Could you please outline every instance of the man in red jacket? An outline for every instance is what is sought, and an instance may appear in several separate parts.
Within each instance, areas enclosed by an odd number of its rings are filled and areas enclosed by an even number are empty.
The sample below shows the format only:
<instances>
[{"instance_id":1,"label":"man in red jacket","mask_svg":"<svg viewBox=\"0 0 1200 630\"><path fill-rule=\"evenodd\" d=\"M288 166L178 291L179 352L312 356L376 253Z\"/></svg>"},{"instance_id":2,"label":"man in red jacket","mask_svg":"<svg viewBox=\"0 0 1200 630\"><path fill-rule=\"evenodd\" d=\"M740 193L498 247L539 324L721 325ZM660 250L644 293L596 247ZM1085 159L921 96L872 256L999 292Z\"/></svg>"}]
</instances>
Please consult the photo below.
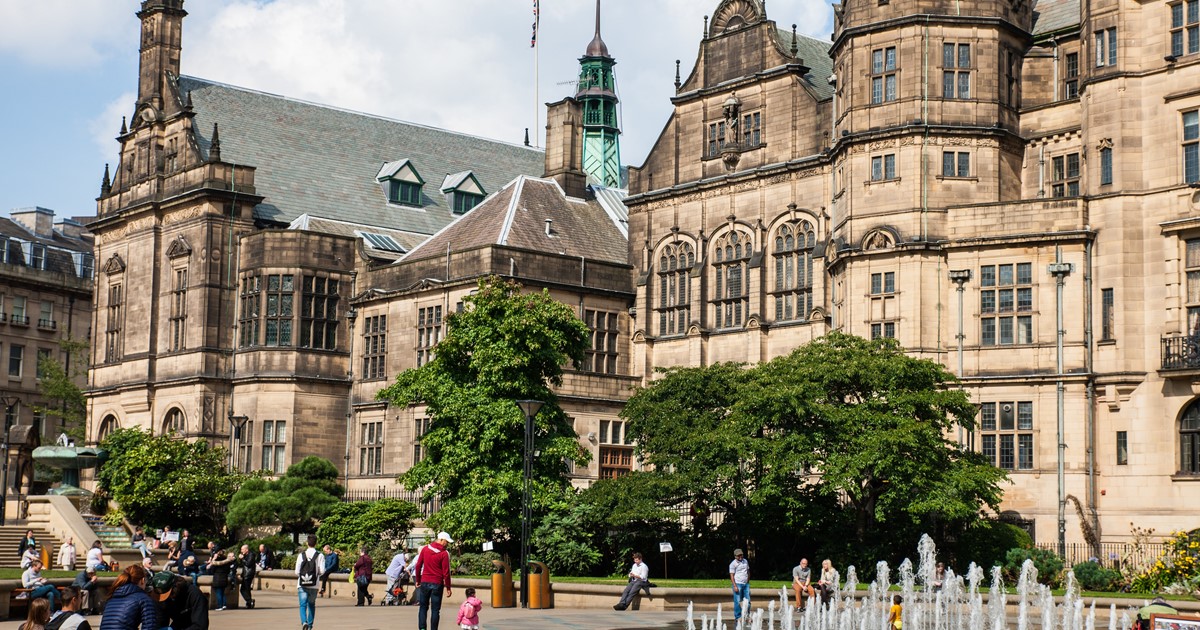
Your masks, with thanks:
<instances>
[{"instance_id":1,"label":"man in red jacket","mask_svg":"<svg viewBox=\"0 0 1200 630\"><path fill-rule=\"evenodd\" d=\"M417 584L418 614L418 630L438 630L443 593L448 597L452 594L449 556L445 546L454 542L448 533L443 531L437 535L437 540L421 548L418 555L413 573L414 580ZM431 618L431 625L427 626L427 618Z\"/></svg>"}]
</instances>

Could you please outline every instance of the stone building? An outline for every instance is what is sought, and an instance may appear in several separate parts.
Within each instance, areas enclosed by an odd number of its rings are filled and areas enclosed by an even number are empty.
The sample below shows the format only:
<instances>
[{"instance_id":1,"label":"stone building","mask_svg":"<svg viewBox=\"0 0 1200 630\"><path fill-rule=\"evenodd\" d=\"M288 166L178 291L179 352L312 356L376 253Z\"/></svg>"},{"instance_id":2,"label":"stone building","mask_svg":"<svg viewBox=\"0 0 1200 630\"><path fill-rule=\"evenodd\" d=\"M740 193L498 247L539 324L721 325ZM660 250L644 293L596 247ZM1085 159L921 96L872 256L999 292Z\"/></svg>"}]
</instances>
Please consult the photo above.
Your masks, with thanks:
<instances>
[{"instance_id":1,"label":"stone building","mask_svg":"<svg viewBox=\"0 0 1200 630\"><path fill-rule=\"evenodd\" d=\"M93 230L99 270L94 283L97 302L89 398L89 440L98 440L117 427L133 427L230 444L239 468L279 472L306 455L319 455L349 465L351 346L356 276L370 264L392 262L519 175L541 173L545 155L537 150L295 100L179 75L184 10L182 0L144 0L141 4L141 59L137 100L132 116L120 129L120 162L111 175L106 169Z\"/></svg>"},{"instance_id":2,"label":"stone building","mask_svg":"<svg viewBox=\"0 0 1200 630\"><path fill-rule=\"evenodd\" d=\"M1200 170L1197 155L1200 61L1195 2L1096 0L987 1L883 0L836 5L831 45L799 36L769 20L760 0L722 0L707 23L694 70L678 87L673 115L644 164L630 171L630 261L638 275L632 361L643 376L654 367L770 359L832 329L895 339L913 354L941 361L958 375L980 409L976 432L955 436L1011 473L1003 515L1027 527L1039 542L1082 540L1078 511L1108 541L1129 537L1131 522L1165 531L1200 526L1190 505L1200 498L1200 414L1196 332L1200 312Z\"/></svg>"},{"instance_id":3,"label":"stone building","mask_svg":"<svg viewBox=\"0 0 1200 630\"><path fill-rule=\"evenodd\" d=\"M55 358L69 374L85 374L78 361L60 342L67 340L86 342L91 337L92 285L94 267L91 236L77 220L64 218L56 222L54 212L45 207L13 209L9 218L0 218L0 358L5 379L0 391L0 407L4 414L4 456L8 460L1 465L6 503L4 514L13 517L22 494L28 491L34 478L30 450L40 443L53 443L64 428L61 418L45 412L57 402L44 397L39 386L43 374L40 362L43 357ZM77 383L81 388L87 384L81 376Z\"/></svg>"},{"instance_id":4,"label":"stone building","mask_svg":"<svg viewBox=\"0 0 1200 630\"><path fill-rule=\"evenodd\" d=\"M1200 494L1200 121L1200 25L1196 0L883 0L837 5L831 42L809 38L769 20L762 0L720 0L704 28L691 74L677 78L673 112L643 165L628 169L628 197L613 188L612 157L619 156L611 58L598 33L583 55L578 94L548 106L545 153L178 76L182 1L148 0L142 3L142 69L134 121L121 131L121 163L103 185L95 231L98 263L90 439L122 425L228 440L231 423L245 423L235 446L240 467L279 470L302 455L320 454L342 464L352 489L391 488L391 479L421 457L422 409L389 409L373 396L400 371L429 359L449 314L482 274L510 276L572 304L595 331L589 365L568 374L560 397L596 461L575 473L579 485L635 466L617 414L630 389L661 367L769 360L834 329L869 337L891 337L915 355L940 361L956 373L980 408L977 429L954 437L1012 473L1002 515L1028 528L1039 542L1080 541L1082 519L1108 541L1125 539L1131 521L1163 531L1200 526L1189 506Z\"/></svg>"}]
</instances>

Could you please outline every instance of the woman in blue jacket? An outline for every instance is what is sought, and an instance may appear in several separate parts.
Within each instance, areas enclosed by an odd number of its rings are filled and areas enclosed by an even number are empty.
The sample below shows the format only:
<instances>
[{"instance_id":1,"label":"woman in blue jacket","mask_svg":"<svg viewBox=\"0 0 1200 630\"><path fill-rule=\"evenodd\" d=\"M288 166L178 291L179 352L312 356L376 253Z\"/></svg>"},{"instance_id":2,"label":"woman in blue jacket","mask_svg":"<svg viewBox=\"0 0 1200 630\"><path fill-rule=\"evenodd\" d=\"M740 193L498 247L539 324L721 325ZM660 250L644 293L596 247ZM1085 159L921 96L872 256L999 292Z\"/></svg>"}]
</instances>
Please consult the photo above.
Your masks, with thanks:
<instances>
[{"instance_id":1,"label":"woman in blue jacket","mask_svg":"<svg viewBox=\"0 0 1200 630\"><path fill-rule=\"evenodd\" d=\"M148 574L140 565L133 565L126 568L118 577L112 586L111 593L104 610L100 625L100 630L154 630L160 627L157 607L146 591Z\"/></svg>"}]
</instances>

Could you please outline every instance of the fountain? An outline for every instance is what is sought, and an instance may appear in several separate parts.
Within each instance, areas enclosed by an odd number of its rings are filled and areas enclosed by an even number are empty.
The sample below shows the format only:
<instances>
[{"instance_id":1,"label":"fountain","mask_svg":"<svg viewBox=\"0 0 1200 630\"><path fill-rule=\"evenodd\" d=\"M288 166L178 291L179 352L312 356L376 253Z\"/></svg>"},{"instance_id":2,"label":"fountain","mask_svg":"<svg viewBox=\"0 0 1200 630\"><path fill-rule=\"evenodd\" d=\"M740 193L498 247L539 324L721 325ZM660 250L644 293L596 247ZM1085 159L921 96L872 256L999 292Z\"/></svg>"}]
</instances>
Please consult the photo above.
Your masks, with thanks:
<instances>
[{"instance_id":1,"label":"fountain","mask_svg":"<svg viewBox=\"0 0 1200 630\"><path fill-rule=\"evenodd\" d=\"M1023 564L1017 583L1015 620L1007 617L1009 601L1000 568L993 566L986 602L983 591L984 569L972 563L963 577L947 569L942 589L937 591L925 586L933 582L936 564L936 551L933 541L926 534L918 544L918 563L915 569L911 560L905 559L898 568L896 584L891 583L891 570L886 562L877 562L876 577L862 598L856 598L857 576L854 566L847 567L845 582L832 595L828 606L811 605L798 617L788 602L789 588L781 588L777 609L775 600L771 600L765 613L761 608L743 615L737 627L727 627L722 620L722 606L718 604L715 620L703 614L697 627L692 604L687 607L686 630L891 630L886 622L893 594L903 597L902 630L1070 630L1097 630L1096 602L1085 604L1073 572L1068 570L1063 598L1057 603L1050 588L1037 582L1037 570L1029 559ZM1125 630L1137 609L1132 606L1122 611L1110 603L1107 630ZM893 586L898 586L899 592L890 591Z\"/></svg>"}]
</instances>

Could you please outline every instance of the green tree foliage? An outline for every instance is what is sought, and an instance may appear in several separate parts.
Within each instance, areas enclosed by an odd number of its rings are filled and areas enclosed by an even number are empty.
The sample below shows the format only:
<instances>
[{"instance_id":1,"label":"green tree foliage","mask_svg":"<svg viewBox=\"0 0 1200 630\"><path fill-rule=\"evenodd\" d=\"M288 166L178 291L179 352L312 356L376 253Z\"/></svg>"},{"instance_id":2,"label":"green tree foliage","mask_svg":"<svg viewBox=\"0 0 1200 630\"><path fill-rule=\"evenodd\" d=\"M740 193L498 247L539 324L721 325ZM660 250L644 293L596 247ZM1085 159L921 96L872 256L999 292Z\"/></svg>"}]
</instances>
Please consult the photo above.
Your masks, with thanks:
<instances>
[{"instance_id":1,"label":"green tree foliage","mask_svg":"<svg viewBox=\"0 0 1200 630\"><path fill-rule=\"evenodd\" d=\"M602 555L595 545L587 526L594 518L592 513L596 507L580 502L573 502L552 511L541 519L533 533L534 559L546 563L552 574L571 576L586 576L599 565Z\"/></svg>"},{"instance_id":2,"label":"green tree foliage","mask_svg":"<svg viewBox=\"0 0 1200 630\"><path fill-rule=\"evenodd\" d=\"M116 501L130 521L154 528L170 525L176 528L186 527L201 535L214 535L221 529L225 507L239 487L243 476L228 471L226 451L220 447L212 448L204 439L192 442L154 435L136 428L114 430L100 445L109 452L109 458L96 473L99 487Z\"/></svg>"},{"instance_id":3,"label":"green tree foliage","mask_svg":"<svg viewBox=\"0 0 1200 630\"><path fill-rule=\"evenodd\" d=\"M317 531L318 542L344 550L356 549L362 545L372 546L381 541L388 543L389 548L395 548L411 531L414 519L421 513L413 503L397 499L381 499L374 501L336 503L322 521Z\"/></svg>"},{"instance_id":4,"label":"green tree foliage","mask_svg":"<svg viewBox=\"0 0 1200 630\"><path fill-rule=\"evenodd\" d=\"M86 400L80 384L84 382L88 367L87 360L88 345L86 341L69 338L64 338L58 343L66 362L61 361L51 353L39 358L38 364L38 389L45 404L34 404L34 412L60 418L64 433L78 442L82 442L85 436Z\"/></svg>"},{"instance_id":5,"label":"green tree foliage","mask_svg":"<svg viewBox=\"0 0 1200 630\"><path fill-rule=\"evenodd\" d=\"M693 527L708 528L703 516L713 508L726 512L723 535L741 543L756 544L780 553L814 553L817 547L847 562L861 553L910 553L922 529L958 532L978 519L982 506L998 507L1006 475L975 453L961 450L950 438L959 426L973 428L975 410L966 394L953 386L956 379L937 363L907 356L894 342L868 340L833 332L786 355L751 368L733 364L668 370L660 379L637 391L623 412L642 459L655 466L660 504L693 503Z\"/></svg>"},{"instance_id":6,"label":"green tree foliage","mask_svg":"<svg viewBox=\"0 0 1200 630\"><path fill-rule=\"evenodd\" d=\"M225 523L232 529L270 525L279 525L284 533L303 534L315 532L319 521L339 502L344 490L337 482L340 473L333 464L324 458L310 456L289 466L285 474L276 480L254 477L245 481L230 501Z\"/></svg>"},{"instance_id":7,"label":"green tree foliage","mask_svg":"<svg viewBox=\"0 0 1200 630\"><path fill-rule=\"evenodd\" d=\"M971 561L987 570L994 566L1004 566L1007 552L1015 548L1033 548L1033 540L1026 531L1015 525L988 518L973 523L960 534L954 547L954 560L951 565L959 575L964 575Z\"/></svg>"},{"instance_id":8,"label":"green tree foliage","mask_svg":"<svg viewBox=\"0 0 1200 630\"><path fill-rule=\"evenodd\" d=\"M551 387L561 383L564 363L582 361L589 337L589 330L568 306L554 300L547 291L523 294L520 285L491 278L481 281L477 291L464 299L464 311L448 315L446 336L438 345L435 358L421 367L405 371L377 397L394 405L424 404L430 420L430 430L421 438L425 458L398 479L408 488L424 490L426 501L438 497L443 507L427 521L432 528L448 530L468 545L499 537L503 539L519 529L522 496L524 417L514 400L535 398L545 403L536 417L532 494L535 514L544 514L570 491L565 460L587 463L591 455L581 447L569 420L558 405Z\"/></svg>"}]
</instances>

